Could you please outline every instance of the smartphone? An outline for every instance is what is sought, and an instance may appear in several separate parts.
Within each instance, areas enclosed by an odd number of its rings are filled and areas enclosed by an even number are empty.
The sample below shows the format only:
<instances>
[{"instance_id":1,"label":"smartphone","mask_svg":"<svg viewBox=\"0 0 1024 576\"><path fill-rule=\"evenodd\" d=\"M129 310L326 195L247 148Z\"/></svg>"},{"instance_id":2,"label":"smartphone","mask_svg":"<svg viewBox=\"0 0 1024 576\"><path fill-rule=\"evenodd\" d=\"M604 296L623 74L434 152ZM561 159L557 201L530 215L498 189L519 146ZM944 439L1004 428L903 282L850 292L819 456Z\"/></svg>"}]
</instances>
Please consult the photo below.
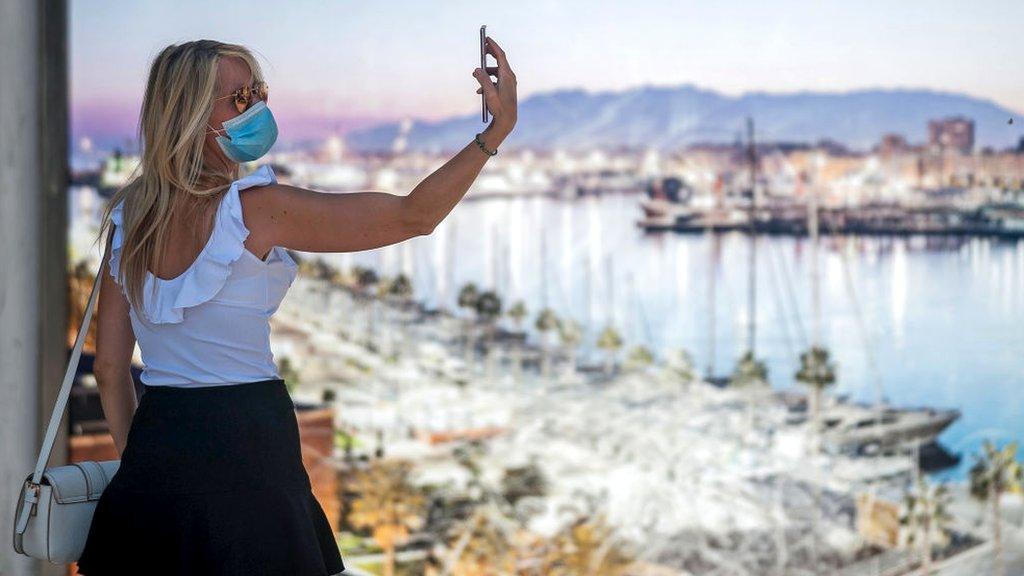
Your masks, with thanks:
<instances>
[{"instance_id":1,"label":"smartphone","mask_svg":"<svg viewBox=\"0 0 1024 576\"><path fill-rule=\"evenodd\" d=\"M487 66L486 65L486 25L482 25L480 29L479 39L480 53L480 67L484 72L485 76L489 81L490 77L486 71ZM481 118L484 123L488 122L488 111L485 94L481 91L481 108L482 114Z\"/></svg>"}]
</instances>

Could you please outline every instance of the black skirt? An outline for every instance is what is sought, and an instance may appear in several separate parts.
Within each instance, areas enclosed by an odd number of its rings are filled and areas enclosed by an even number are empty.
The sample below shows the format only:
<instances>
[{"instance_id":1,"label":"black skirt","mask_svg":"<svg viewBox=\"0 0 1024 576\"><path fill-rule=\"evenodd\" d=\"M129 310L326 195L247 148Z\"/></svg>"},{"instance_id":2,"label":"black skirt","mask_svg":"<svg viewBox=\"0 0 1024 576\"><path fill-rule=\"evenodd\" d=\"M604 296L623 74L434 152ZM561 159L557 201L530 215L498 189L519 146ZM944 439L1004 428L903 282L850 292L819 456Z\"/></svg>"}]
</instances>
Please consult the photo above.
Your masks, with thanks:
<instances>
[{"instance_id":1,"label":"black skirt","mask_svg":"<svg viewBox=\"0 0 1024 576\"><path fill-rule=\"evenodd\" d=\"M191 388L147 386L135 412L118 470L97 502L85 547L77 563L80 575L109 576L125 574L212 576L334 576L346 569L325 513L314 496L301 456L298 425L291 396L281 378L256 382Z\"/></svg>"}]
</instances>

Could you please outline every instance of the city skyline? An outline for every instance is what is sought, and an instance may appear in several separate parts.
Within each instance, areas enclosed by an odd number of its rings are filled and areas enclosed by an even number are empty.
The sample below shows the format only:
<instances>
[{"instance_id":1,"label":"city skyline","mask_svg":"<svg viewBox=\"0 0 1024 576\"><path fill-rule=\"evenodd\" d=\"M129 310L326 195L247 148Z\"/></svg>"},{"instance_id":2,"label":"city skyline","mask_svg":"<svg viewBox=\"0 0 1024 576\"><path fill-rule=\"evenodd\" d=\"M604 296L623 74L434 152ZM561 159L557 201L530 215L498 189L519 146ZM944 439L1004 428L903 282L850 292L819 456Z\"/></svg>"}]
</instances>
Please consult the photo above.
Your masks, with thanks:
<instances>
[{"instance_id":1,"label":"city skyline","mask_svg":"<svg viewBox=\"0 0 1024 576\"><path fill-rule=\"evenodd\" d=\"M271 104L285 130L284 138L316 137L404 118L435 120L472 112L479 105L470 71L476 64L475 30L483 22L508 52L520 79L521 99L555 90L620 91L642 86L673 86L691 84L730 95L752 92L789 93L807 91L844 92L863 89L900 88L948 91L991 100L1014 111L1024 110L1024 90L1011 77L1014 24L1024 16L1024 5L994 0L974 6L966 17L954 2L844 5L835 2L809 8L790 1L766 5L735 2L716 6L678 4L648 0L625 6L540 2L516 9L459 2L439 8L406 2L392 4L389 10L352 4L303 2L292 3L285 14L262 2L230 2L211 7L191 1L174 4L72 1L71 38L72 132L74 136L115 137L134 135L142 88L150 60L165 44L208 36L253 47L264 64L272 88Z\"/></svg>"}]
</instances>

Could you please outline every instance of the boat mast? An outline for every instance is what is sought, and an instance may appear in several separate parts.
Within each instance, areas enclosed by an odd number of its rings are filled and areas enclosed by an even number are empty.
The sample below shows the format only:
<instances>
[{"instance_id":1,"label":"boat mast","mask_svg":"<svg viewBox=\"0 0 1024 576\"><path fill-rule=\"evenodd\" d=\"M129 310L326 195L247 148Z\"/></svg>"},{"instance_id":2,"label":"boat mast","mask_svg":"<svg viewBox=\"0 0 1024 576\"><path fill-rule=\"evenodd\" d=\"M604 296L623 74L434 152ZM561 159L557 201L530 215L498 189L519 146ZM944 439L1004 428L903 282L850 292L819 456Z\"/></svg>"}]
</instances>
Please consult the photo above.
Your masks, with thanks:
<instances>
[{"instance_id":1,"label":"boat mast","mask_svg":"<svg viewBox=\"0 0 1024 576\"><path fill-rule=\"evenodd\" d=\"M815 185L810 190L808 206L809 212L809 232L811 240L812 310L813 323L812 328L812 347L818 347L821 343L821 319L818 256L819 258L819 228L818 197L821 180L821 173L824 163L824 159L819 151L816 161L817 172Z\"/></svg>"},{"instance_id":2,"label":"boat mast","mask_svg":"<svg viewBox=\"0 0 1024 576\"><path fill-rule=\"evenodd\" d=\"M815 185L811 187L808 207L810 212L808 226L811 240L812 308L813 322L811 347L808 353L814 361L814 350L820 346L821 338L821 319L818 265L819 233L818 196L822 182L821 175L824 163L824 159L820 151L816 158L816 172ZM812 423L812 447L813 453L812 466L814 478L813 499L814 512L812 523L812 560L816 565L818 561L818 535L820 522L822 494L821 483L822 470L819 458L821 447L821 434L820 419L822 391L818 384L812 392L815 399L814 413Z\"/></svg>"},{"instance_id":3,"label":"boat mast","mask_svg":"<svg viewBox=\"0 0 1024 576\"><path fill-rule=\"evenodd\" d=\"M500 244L498 232L498 227L494 226L491 231L491 246L490 255L492 259L491 275L492 275L491 284L491 288L496 294L501 285L499 282L500 270L502 265L502 261L499 246Z\"/></svg>"},{"instance_id":4,"label":"boat mast","mask_svg":"<svg viewBox=\"0 0 1024 576\"><path fill-rule=\"evenodd\" d=\"M709 383L713 381L715 364L716 346L715 330L716 326L716 256L718 237L712 229L709 221L706 233L708 245L707 301L707 309L709 314L708 335L708 358L706 370L706 377Z\"/></svg>"},{"instance_id":5,"label":"boat mast","mask_svg":"<svg viewBox=\"0 0 1024 576\"><path fill-rule=\"evenodd\" d=\"M546 226L542 223L540 230L540 241L539 246L540 252L541 282L542 310L548 309L548 278L547 280L548 267L547 263Z\"/></svg>"},{"instance_id":6,"label":"boat mast","mask_svg":"<svg viewBox=\"0 0 1024 576\"><path fill-rule=\"evenodd\" d=\"M755 351L756 337L756 254L757 250L756 219L758 204L757 181L757 160L754 136L754 122L752 117L747 117L748 146L748 156L750 175L749 236L748 307L748 339L747 348L752 358L756 357Z\"/></svg>"}]
</instances>

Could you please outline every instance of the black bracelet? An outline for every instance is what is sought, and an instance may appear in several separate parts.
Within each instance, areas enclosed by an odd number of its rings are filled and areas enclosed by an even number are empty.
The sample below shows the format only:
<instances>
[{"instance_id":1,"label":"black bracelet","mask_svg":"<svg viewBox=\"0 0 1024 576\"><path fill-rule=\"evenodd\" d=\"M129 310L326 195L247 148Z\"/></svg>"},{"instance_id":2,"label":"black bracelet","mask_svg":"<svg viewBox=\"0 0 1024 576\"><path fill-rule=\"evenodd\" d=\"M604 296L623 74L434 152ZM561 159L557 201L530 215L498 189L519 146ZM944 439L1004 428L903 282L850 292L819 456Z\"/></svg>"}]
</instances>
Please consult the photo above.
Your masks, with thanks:
<instances>
[{"instance_id":1,"label":"black bracelet","mask_svg":"<svg viewBox=\"0 0 1024 576\"><path fill-rule=\"evenodd\" d=\"M497 154L497 150L492 151L486 148L484 143L481 141L480 137L482 133L477 133L475 137L475 142L480 149L484 152L490 156L493 156Z\"/></svg>"}]
</instances>

